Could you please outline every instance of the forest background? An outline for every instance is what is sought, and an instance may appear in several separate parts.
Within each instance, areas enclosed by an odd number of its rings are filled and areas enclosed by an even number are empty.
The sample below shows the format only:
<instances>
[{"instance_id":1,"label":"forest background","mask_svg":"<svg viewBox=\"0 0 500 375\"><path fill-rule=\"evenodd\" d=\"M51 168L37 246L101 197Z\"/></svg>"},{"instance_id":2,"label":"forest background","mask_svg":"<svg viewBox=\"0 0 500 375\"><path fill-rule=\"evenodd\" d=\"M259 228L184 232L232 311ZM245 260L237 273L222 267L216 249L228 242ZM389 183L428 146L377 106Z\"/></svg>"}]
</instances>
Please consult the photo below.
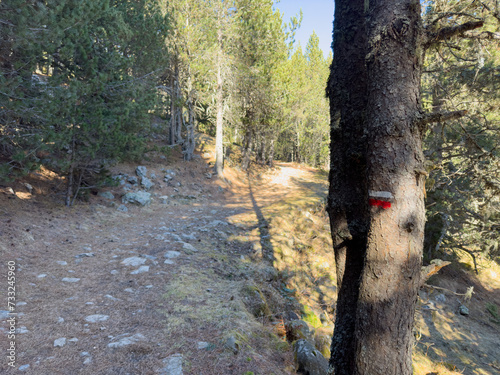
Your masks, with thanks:
<instances>
[{"instance_id":1,"label":"forest background","mask_svg":"<svg viewBox=\"0 0 500 375\"><path fill-rule=\"evenodd\" d=\"M325 169L329 169L330 115L325 92L332 56L320 50L318 36L312 33L306 46L300 46L293 38L301 22L301 13L287 21L271 0L202 1L189 0L62 0L9 0L0 3L0 178L8 183L42 167L65 177L67 184L65 203L69 205L92 189L110 183L107 172L110 166L127 159L139 159L152 147L148 141L160 134L167 138L161 150L168 157L174 147L181 148L186 161L193 158L195 131L217 136L217 172L222 175L224 157L238 152L240 167L245 170L254 162L271 166L275 160L293 161ZM467 254L476 269L478 257L500 262L499 233L500 229L499 106L500 59L499 6L497 1L439 1L422 1L422 14L426 23L437 30L463 23L484 20L483 28L444 38L427 52L422 85L423 108L430 112L467 110L467 115L459 119L433 123L425 132L427 215L425 257L429 260L444 255Z\"/></svg>"}]
</instances>

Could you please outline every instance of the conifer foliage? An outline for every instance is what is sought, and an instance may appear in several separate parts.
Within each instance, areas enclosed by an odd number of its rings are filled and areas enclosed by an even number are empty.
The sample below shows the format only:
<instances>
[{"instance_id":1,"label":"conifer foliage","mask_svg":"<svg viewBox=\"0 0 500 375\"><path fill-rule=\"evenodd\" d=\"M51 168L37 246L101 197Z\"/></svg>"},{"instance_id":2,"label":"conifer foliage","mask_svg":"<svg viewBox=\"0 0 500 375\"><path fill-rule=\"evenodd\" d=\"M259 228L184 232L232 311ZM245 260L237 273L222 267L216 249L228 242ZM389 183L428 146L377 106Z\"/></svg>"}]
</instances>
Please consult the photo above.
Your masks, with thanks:
<instances>
[{"instance_id":1,"label":"conifer foliage","mask_svg":"<svg viewBox=\"0 0 500 375\"><path fill-rule=\"evenodd\" d=\"M167 56L165 42L168 22L155 2L147 0L130 2L118 0L66 0L62 1L8 1L0 4L7 20L0 25L4 41L2 55L6 57L1 66L1 78L4 91L0 94L1 169L3 179L19 176L42 164L67 177L68 186L65 203L70 205L81 189L95 184L95 176L108 166L127 157L140 156L143 145L142 135L151 113L156 108L158 93L154 88Z\"/></svg>"}]
</instances>

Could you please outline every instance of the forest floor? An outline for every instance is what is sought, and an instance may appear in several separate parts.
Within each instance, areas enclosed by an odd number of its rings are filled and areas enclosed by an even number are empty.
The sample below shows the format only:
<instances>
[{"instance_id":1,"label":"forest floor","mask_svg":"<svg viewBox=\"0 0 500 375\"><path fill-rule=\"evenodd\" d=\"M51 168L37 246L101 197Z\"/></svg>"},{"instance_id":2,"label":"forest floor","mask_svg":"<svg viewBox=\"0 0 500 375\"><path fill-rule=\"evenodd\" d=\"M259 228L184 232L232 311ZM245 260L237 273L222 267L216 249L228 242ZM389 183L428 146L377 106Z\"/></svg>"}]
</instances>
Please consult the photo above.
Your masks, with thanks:
<instances>
[{"instance_id":1,"label":"forest floor","mask_svg":"<svg viewBox=\"0 0 500 375\"><path fill-rule=\"evenodd\" d=\"M47 171L32 175L24 181L34 187L30 193L21 182L0 189L0 267L2 276L0 286L0 373L22 373L40 375L79 374L250 375L295 374L291 345L286 340L284 326L297 319L307 322L306 335L327 357L329 340L332 332L336 289L333 259L324 202L327 186L326 175L314 169L294 164L280 163L272 170L256 169L249 175L229 166L222 180L211 176L213 141L201 136L199 156L191 162L180 161L177 154L163 159L160 154L153 154L142 165L146 166L148 177L153 173L152 203L144 207L128 204L126 212L119 210L123 186L105 188L116 198L90 194L89 202L78 202L70 209L63 206L63 181ZM500 282L497 268L483 269L479 277L450 266L428 282L445 289L423 289L417 314L415 374L466 374L491 375L500 373L500 326L493 321L487 306L500 306ZM15 260L15 314L8 314L7 264ZM470 311L468 316L459 315L456 293L462 293L470 286L475 286L475 295L466 304ZM113 169L113 174L135 175L137 164L122 164ZM15 366L9 366L9 333L15 328ZM164 174L171 175L168 183L163 180Z\"/></svg>"}]
</instances>

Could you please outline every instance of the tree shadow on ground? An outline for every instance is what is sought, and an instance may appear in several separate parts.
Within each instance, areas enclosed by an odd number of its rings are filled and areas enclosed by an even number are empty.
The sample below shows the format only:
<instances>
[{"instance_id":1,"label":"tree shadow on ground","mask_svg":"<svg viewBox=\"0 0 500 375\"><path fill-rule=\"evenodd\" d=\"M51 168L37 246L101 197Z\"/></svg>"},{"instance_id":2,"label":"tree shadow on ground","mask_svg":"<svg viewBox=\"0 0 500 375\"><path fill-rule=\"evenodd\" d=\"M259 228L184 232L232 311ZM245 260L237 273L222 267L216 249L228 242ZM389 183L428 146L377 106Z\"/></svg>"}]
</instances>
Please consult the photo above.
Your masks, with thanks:
<instances>
[{"instance_id":1,"label":"tree shadow on ground","mask_svg":"<svg viewBox=\"0 0 500 375\"><path fill-rule=\"evenodd\" d=\"M331 247L318 250L315 241L317 223L308 217L310 211L305 210L311 197L315 197L317 204L315 215L322 210L322 199L325 195L325 183L300 176L290 176L287 188L293 193L284 191L282 187L265 185L255 181L248 181L245 186L252 209L258 223L248 226L248 230L258 230L258 241L262 249L263 260L273 266L279 274L281 285L278 289L283 298L301 302L297 312L302 318L306 319L305 306L313 306L319 316L322 310L329 316L332 324L336 295L335 271ZM421 311L423 323L428 331L416 344L416 351L427 353L435 364L442 363L451 368L473 375L496 373L497 369L500 346L497 339L500 328L490 322L484 308L487 301L498 302L499 290L487 291L474 276L465 273L469 279L459 279L463 290L467 285L474 285L477 292L470 307L472 317L462 317L457 313L458 306L448 307L451 318L445 316L432 319L432 311ZM323 253L325 262L329 262L328 266L323 268L322 272L318 272L318 252ZM483 332L485 324L489 326L490 334L487 338L473 332ZM329 228L319 228L329 235ZM242 245L251 248L248 243ZM478 309L484 314L480 316ZM434 369L428 369L427 374ZM289 304L292 308L297 305ZM451 319L451 323L446 320Z\"/></svg>"}]
</instances>

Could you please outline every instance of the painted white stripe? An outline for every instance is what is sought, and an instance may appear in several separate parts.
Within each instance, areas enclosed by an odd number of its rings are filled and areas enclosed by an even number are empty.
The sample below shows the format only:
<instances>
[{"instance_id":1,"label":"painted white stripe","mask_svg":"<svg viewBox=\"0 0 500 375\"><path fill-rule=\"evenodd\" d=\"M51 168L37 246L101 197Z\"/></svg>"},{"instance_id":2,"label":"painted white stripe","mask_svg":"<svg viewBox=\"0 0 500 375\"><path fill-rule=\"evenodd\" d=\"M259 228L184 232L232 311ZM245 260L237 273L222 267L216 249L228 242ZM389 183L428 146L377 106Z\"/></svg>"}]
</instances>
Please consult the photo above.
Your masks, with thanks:
<instances>
[{"instance_id":1,"label":"painted white stripe","mask_svg":"<svg viewBox=\"0 0 500 375\"><path fill-rule=\"evenodd\" d=\"M389 199L393 199L394 197L392 194L392 193L385 191L371 191L370 189L369 194L369 196L375 198Z\"/></svg>"}]
</instances>

